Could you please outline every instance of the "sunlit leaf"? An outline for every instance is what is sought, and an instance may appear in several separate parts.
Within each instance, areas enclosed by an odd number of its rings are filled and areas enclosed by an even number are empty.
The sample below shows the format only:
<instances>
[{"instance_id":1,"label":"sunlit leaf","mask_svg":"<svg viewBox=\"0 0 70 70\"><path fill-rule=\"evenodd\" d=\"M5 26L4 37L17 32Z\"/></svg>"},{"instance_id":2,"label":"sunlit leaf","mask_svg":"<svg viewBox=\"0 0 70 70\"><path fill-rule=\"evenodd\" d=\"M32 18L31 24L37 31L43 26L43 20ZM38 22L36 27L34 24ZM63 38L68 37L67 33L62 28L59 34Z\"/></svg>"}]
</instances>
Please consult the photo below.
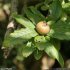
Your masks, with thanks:
<instances>
[{"instance_id":1,"label":"sunlit leaf","mask_svg":"<svg viewBox=\"0 0 70 70\"><path fill-rule=\"evenodd\" d=\"M15 45L22 44L22 43L27 41L33 37L34 37L38 34L34 31L36 30L30 30L32 29L24 28L26 29L15 30L12 34L11 32L10 36L5 39L3 45L7 47L14 46Z\"/></svg>"},{"instance_id":2,"label":"sunlit leaf","mask_svg":"<svg viewBox=\"0 0 70 70\"><path fill-rule=\"evenodd\" d=\"M70 20L65 21L61 20L59 20L59 21L51 25L51 30L49 34L50 35L52 36L50 37L56 38L62 40L70 40Z\"/></svg>"},{"instance_id":3,"label":"sunlit leaf","mask_svg":"<svg viewBox=\"0 0 70 70\"><path fill-rule=\"evenodd\" d=\"M22 61L25 59L23 56L18 54L16 57L17 60Z\"/></svg>"},{"instance_id":4,"label":"sunlit leaf","mask_svg":"<svg viewBox=\"0 0 70 70\"><path fill-rule=\"evenodd\" d=\"M23 57L27 57L31 55L35 49L33 48L35 47L30 47L24 46L26 47L23 47L22 51Z\"/></svg>"},{"instance_id":5,"label":"sunlit leaf","mask_svg":"<svg viewBox=\"0 0 70 70\"><path fill-rule=\"evenodd\" d=\"M63 4L62 7L65 12L69 14L70 14L70 2Z\"/></svg>"},{"instance_id":6,"label":"sunlit leaf","mask_svg":"<svg viewBox=\"0 0 70 70\"><path fill-rule=\"evenodd\" d=\"M44 36L36 36L34 40L35 42L35 46L40 50L44 50L46 46L47 42Z\"/></svg>"},{"instance_id":7,"label":"sunlit leaf","mask_svg":"<svg viewBox=\"0 0 70 70\"><path fill-rule=\"evenodd\" d=\"M57 49L55 48L53 44L49 43L47 43L47 48L46 46L45 51L49 56L54 58L57 59L57 60L60 64L62 68L64 65L64 61L61 55Z\"/></svg>"},{"instance_id":8,"label":"sunlit leaf","mask_svg":"<svg viewBox=\"0 0 70 70\"><path fill-rule=\"evenodd\" d=\"M13 18L19 23L28 28L32 29L36 28L35 27L32 22L31 22L27 19L26 18L19 15L14 15Z\"/></svg>"}]
</instances>

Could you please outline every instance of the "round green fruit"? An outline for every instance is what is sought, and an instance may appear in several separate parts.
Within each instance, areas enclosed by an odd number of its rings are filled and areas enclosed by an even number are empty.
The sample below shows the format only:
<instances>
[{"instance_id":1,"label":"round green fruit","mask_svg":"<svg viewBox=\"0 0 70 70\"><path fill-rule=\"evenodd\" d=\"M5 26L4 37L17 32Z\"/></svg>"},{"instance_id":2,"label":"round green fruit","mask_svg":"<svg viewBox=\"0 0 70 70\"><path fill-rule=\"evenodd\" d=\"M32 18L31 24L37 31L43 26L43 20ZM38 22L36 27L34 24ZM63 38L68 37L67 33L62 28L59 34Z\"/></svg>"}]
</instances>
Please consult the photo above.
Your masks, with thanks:
<instances>
[{"instance_id":1,"label":"round green fruit","mask_svg":"<svg viewBox=\"0 0 70 70\"><path fill-rule=\"evenodd\" d=\"M50 32L50 26L44 21L39 21L41 22L37 23L36 28L37 32L42 35L45 35Z\"/></svg>"}]
</instances>

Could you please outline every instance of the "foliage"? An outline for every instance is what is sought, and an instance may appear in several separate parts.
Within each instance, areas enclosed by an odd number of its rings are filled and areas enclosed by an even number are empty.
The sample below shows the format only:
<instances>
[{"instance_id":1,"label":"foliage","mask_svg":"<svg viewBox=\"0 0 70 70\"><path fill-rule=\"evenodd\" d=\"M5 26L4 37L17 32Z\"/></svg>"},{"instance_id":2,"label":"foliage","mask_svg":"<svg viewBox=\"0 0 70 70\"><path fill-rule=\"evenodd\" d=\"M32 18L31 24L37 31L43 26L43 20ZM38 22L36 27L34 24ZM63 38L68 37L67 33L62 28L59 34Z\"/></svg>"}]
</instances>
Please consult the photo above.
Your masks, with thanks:
<instances>
[{"instance_id":1,"label":"foliage","mask_svg":"<svg viewBox=\"0 0 70 70\"><path fill-rule=\"evenodd\" d=\"M42 53L45 52L51 57L55 58L60 64L62 68L64 65L64 61L61 54L60 55L59 48L57 49L58 42L55 41L62 40L70 40L70 18L68 14L70 14L70 2L66 3L63 4L63 2L62 4L63 0L62 1L58 0L45 0L45 2L38 4L40 5L25 7L24 10L24 14L23 16L15 14L13 15L13 19L21 25L23 26L23 28L15 30L14 32L9 35L9 37L5 38L4 41L3 45L5 48L13 46L13 47L17 47L15 48L20 50L16 52L18 52L17 57L20 60L22 60L27 57L31 55L32 54L34 54L34 57L38 60L42 57ZM49 25L50 25L51 29L49 33L45 36L44 35L42 36L37 33L35 29L35 25L40 21L47 21L47 24L50 20L51 21ZM48 9L49 13L49 14L47 18L45 18L45 16L40 12L38 8L40 8L42 11L44 7L47 12ZM57 43L53 43L53 41L55 42ZM65 17L64 15L65 13ZM58 40L55 40L56 39ZM59 46L60 48L60 45Z\"/></svg>"}]
</instances>

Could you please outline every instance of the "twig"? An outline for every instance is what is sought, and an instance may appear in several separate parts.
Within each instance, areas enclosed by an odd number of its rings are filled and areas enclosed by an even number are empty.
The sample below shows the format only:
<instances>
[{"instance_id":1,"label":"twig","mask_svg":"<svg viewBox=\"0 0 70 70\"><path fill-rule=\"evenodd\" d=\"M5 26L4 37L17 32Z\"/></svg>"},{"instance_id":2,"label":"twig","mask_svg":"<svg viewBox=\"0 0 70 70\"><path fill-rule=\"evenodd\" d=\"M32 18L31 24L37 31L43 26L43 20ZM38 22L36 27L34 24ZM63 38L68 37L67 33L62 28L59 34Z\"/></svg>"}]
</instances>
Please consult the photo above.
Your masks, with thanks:
<instances>
[{"instance_id":1,"label":"twig","mask_svg":"<svg viewBox=\"0 0 70 70\"><path fill-rule=\"evenodd\" d=\"M8 37L10 33L14 30L15 26L13 25L15 25L14 21L12 17L12 13L17 12L17 6L16 1L18 0L11 0L11 14L9 18L9 24L7 26L7 30L5 34L4 39ZM3 50L4 48L4 57L6 60L12 48L8 48L2 47ZM7 1L9 0L5 0ZM15 4L14 5L14 3L15 3Z\"/></svg>"}]
</instances>

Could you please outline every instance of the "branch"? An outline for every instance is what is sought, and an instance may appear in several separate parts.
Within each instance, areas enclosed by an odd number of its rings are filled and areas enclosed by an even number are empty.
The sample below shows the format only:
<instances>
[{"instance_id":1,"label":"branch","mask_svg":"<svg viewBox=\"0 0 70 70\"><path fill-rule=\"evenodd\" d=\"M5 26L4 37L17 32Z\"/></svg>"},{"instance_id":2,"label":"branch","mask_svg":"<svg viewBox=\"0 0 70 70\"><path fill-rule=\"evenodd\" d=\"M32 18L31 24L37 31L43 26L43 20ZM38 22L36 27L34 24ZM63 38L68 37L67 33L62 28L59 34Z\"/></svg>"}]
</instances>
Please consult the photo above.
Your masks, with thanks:
<instances>
[{"instance_id":1,"label":"branch","mask_svg":"<svg viewBox=\"0 0 70 70\"><path fill-rule=\"evenodd\" d=\"M13 30L14 30L15 26L13 25L15 25L14 21L12 17L12 13L17 12L17 2L16 4L17 0L11 0L11 13L9 19L9 24L7 26L7 30L4 37L5 40L7 36L8 37ZM6 60L9 55L12 48L8 48L2 47L2 48L4 51L4 57ZM15 4L14 5L14 3L15 3Z\"/></svg>"}]
</instances>

